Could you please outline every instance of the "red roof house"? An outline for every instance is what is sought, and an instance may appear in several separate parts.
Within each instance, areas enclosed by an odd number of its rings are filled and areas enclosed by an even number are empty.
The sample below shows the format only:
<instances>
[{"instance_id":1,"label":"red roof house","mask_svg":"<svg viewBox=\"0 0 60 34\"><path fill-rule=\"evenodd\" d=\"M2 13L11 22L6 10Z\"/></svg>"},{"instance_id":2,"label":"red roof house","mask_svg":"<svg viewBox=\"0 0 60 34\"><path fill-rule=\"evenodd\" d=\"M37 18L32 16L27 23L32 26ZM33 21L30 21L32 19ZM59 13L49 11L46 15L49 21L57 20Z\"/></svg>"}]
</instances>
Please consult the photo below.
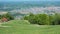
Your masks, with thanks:
<instances>
[{"instance_id":1,"label":"red roof house","mask_svg":"<svg viewBox=\"0 0 60 34\"><path fill-rule=\"evenodd\" d=\"M7 22L9 20L7 18L3 17L2 20L2 22Z\"/></svg>"}]
</instances>

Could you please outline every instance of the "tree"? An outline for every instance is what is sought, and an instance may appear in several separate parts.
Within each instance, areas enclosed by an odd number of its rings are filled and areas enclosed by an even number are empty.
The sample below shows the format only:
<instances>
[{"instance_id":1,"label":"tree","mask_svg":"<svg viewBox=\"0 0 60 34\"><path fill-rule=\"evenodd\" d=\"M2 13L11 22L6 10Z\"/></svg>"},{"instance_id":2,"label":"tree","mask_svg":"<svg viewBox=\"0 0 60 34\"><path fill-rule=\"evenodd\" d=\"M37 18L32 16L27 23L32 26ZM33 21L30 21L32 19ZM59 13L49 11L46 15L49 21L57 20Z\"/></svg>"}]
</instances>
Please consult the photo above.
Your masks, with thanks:
<instances>
[{"instance_id":1,"label":"tree","mask_svg":"<svg viewBox=\"0 0 60 34\"><path fill-rule=\"evenodd\" d=\"M15 18L10 14L9 13L2 15L1 19L2 18L4 17L7 18L9 20L13 20Z\"/></svg>"},{"instance_id":2,"label":"tree","mask_svg":"<svg viewBox=\"0 0 60 34\"><path fill-rule=\"evenodd\" d=\"M1 16L0 14L0 18L1 20Z\"/></svg>"},{"instance_id":3,"label":"tree","mask_svg":"<svg viewBox=\"0 0 60 34\"><path fill-rule=\"evenodd\" d=\"M29 21L31 24L35 24L44 25L49 25L50 24L49 20L49 16L45 14L39 14L33 15L35 14L30 14L29 16L25 16L24 19Z\"/></svg>"},{"instance_id":4,"label":"tree","mask_svg":"<svg viewBox=\"0 0 60 34\"><path fill-rule=\"evenodd\" d=\"M54 23L55 25L59 25L60 23L60 14L58 13L56 13L54 19Z\"/></svg>"}]
</instances>

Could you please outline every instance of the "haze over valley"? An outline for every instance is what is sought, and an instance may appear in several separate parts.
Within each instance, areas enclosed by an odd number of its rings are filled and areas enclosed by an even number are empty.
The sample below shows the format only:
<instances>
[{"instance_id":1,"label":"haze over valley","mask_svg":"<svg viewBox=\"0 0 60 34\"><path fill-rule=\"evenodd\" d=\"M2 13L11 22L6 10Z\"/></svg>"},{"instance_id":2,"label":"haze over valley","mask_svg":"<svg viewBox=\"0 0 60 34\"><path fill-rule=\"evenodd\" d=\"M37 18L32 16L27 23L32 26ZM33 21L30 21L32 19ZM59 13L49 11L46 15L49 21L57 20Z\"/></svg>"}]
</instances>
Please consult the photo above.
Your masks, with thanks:
<instances>
[{"instance_id":1,"label":"haze over valley","mask_svg":"<svg viewBox=\"0 0 60 34\"><path fill-rule=\"evenodd\" d=\"M3 13L1 14L8 12L15 16L16 17L21 16L19 17L26 15L30 13L37 14L44 14L42 13L49 14L60 13L60 1L24 1L20 2L0 2L0 14Z\"/></svg>"}]
</instances>

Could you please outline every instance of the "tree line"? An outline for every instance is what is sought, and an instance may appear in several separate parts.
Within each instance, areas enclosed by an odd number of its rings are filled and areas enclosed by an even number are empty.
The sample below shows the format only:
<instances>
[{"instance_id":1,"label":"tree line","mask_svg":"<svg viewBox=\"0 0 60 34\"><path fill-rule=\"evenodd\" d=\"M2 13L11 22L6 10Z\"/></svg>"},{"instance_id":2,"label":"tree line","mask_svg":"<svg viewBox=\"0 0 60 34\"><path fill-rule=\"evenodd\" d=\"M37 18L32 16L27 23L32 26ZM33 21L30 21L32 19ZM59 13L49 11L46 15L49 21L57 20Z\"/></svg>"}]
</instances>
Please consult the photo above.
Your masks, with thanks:
<instances>
[{"instance_id":1,"label":"tree line","mask_svg":"<svg viewBox=\"0 0 60 34\"><path fill-rule=\"evenodd\" d=\"M24 16L24 20L28 20L31 24L35 24L44 25L60 25L60 14L56 13L53 15L41 14L31 14L33 13L29 14L29 16Z\"/></svg>"}]
</instances>

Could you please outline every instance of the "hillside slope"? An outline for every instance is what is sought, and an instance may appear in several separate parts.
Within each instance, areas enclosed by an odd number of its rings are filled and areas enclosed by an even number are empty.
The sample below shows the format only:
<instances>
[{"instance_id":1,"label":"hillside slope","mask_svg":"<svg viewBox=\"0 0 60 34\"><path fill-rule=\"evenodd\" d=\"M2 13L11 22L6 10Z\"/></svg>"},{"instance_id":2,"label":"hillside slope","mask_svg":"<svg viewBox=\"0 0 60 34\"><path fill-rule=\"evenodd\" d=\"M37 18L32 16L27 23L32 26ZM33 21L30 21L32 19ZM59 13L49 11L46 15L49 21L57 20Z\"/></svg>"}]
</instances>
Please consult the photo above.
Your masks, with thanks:
<instances>
[{"instance_id":1,"label":"hillside slope","mask_svg":"<svg viewBox=\"0 0 60 34\"><path fill-rule=\"evenodd\" d=\"M10 27L0 27L0 34L60 34L60 25L53 25L55 26L51 25L37 25L29 24L28 21L22 20L14 20L10 21L7 23L2 24L2 26L12 26Z\"/></svg>"}]
</instances>

